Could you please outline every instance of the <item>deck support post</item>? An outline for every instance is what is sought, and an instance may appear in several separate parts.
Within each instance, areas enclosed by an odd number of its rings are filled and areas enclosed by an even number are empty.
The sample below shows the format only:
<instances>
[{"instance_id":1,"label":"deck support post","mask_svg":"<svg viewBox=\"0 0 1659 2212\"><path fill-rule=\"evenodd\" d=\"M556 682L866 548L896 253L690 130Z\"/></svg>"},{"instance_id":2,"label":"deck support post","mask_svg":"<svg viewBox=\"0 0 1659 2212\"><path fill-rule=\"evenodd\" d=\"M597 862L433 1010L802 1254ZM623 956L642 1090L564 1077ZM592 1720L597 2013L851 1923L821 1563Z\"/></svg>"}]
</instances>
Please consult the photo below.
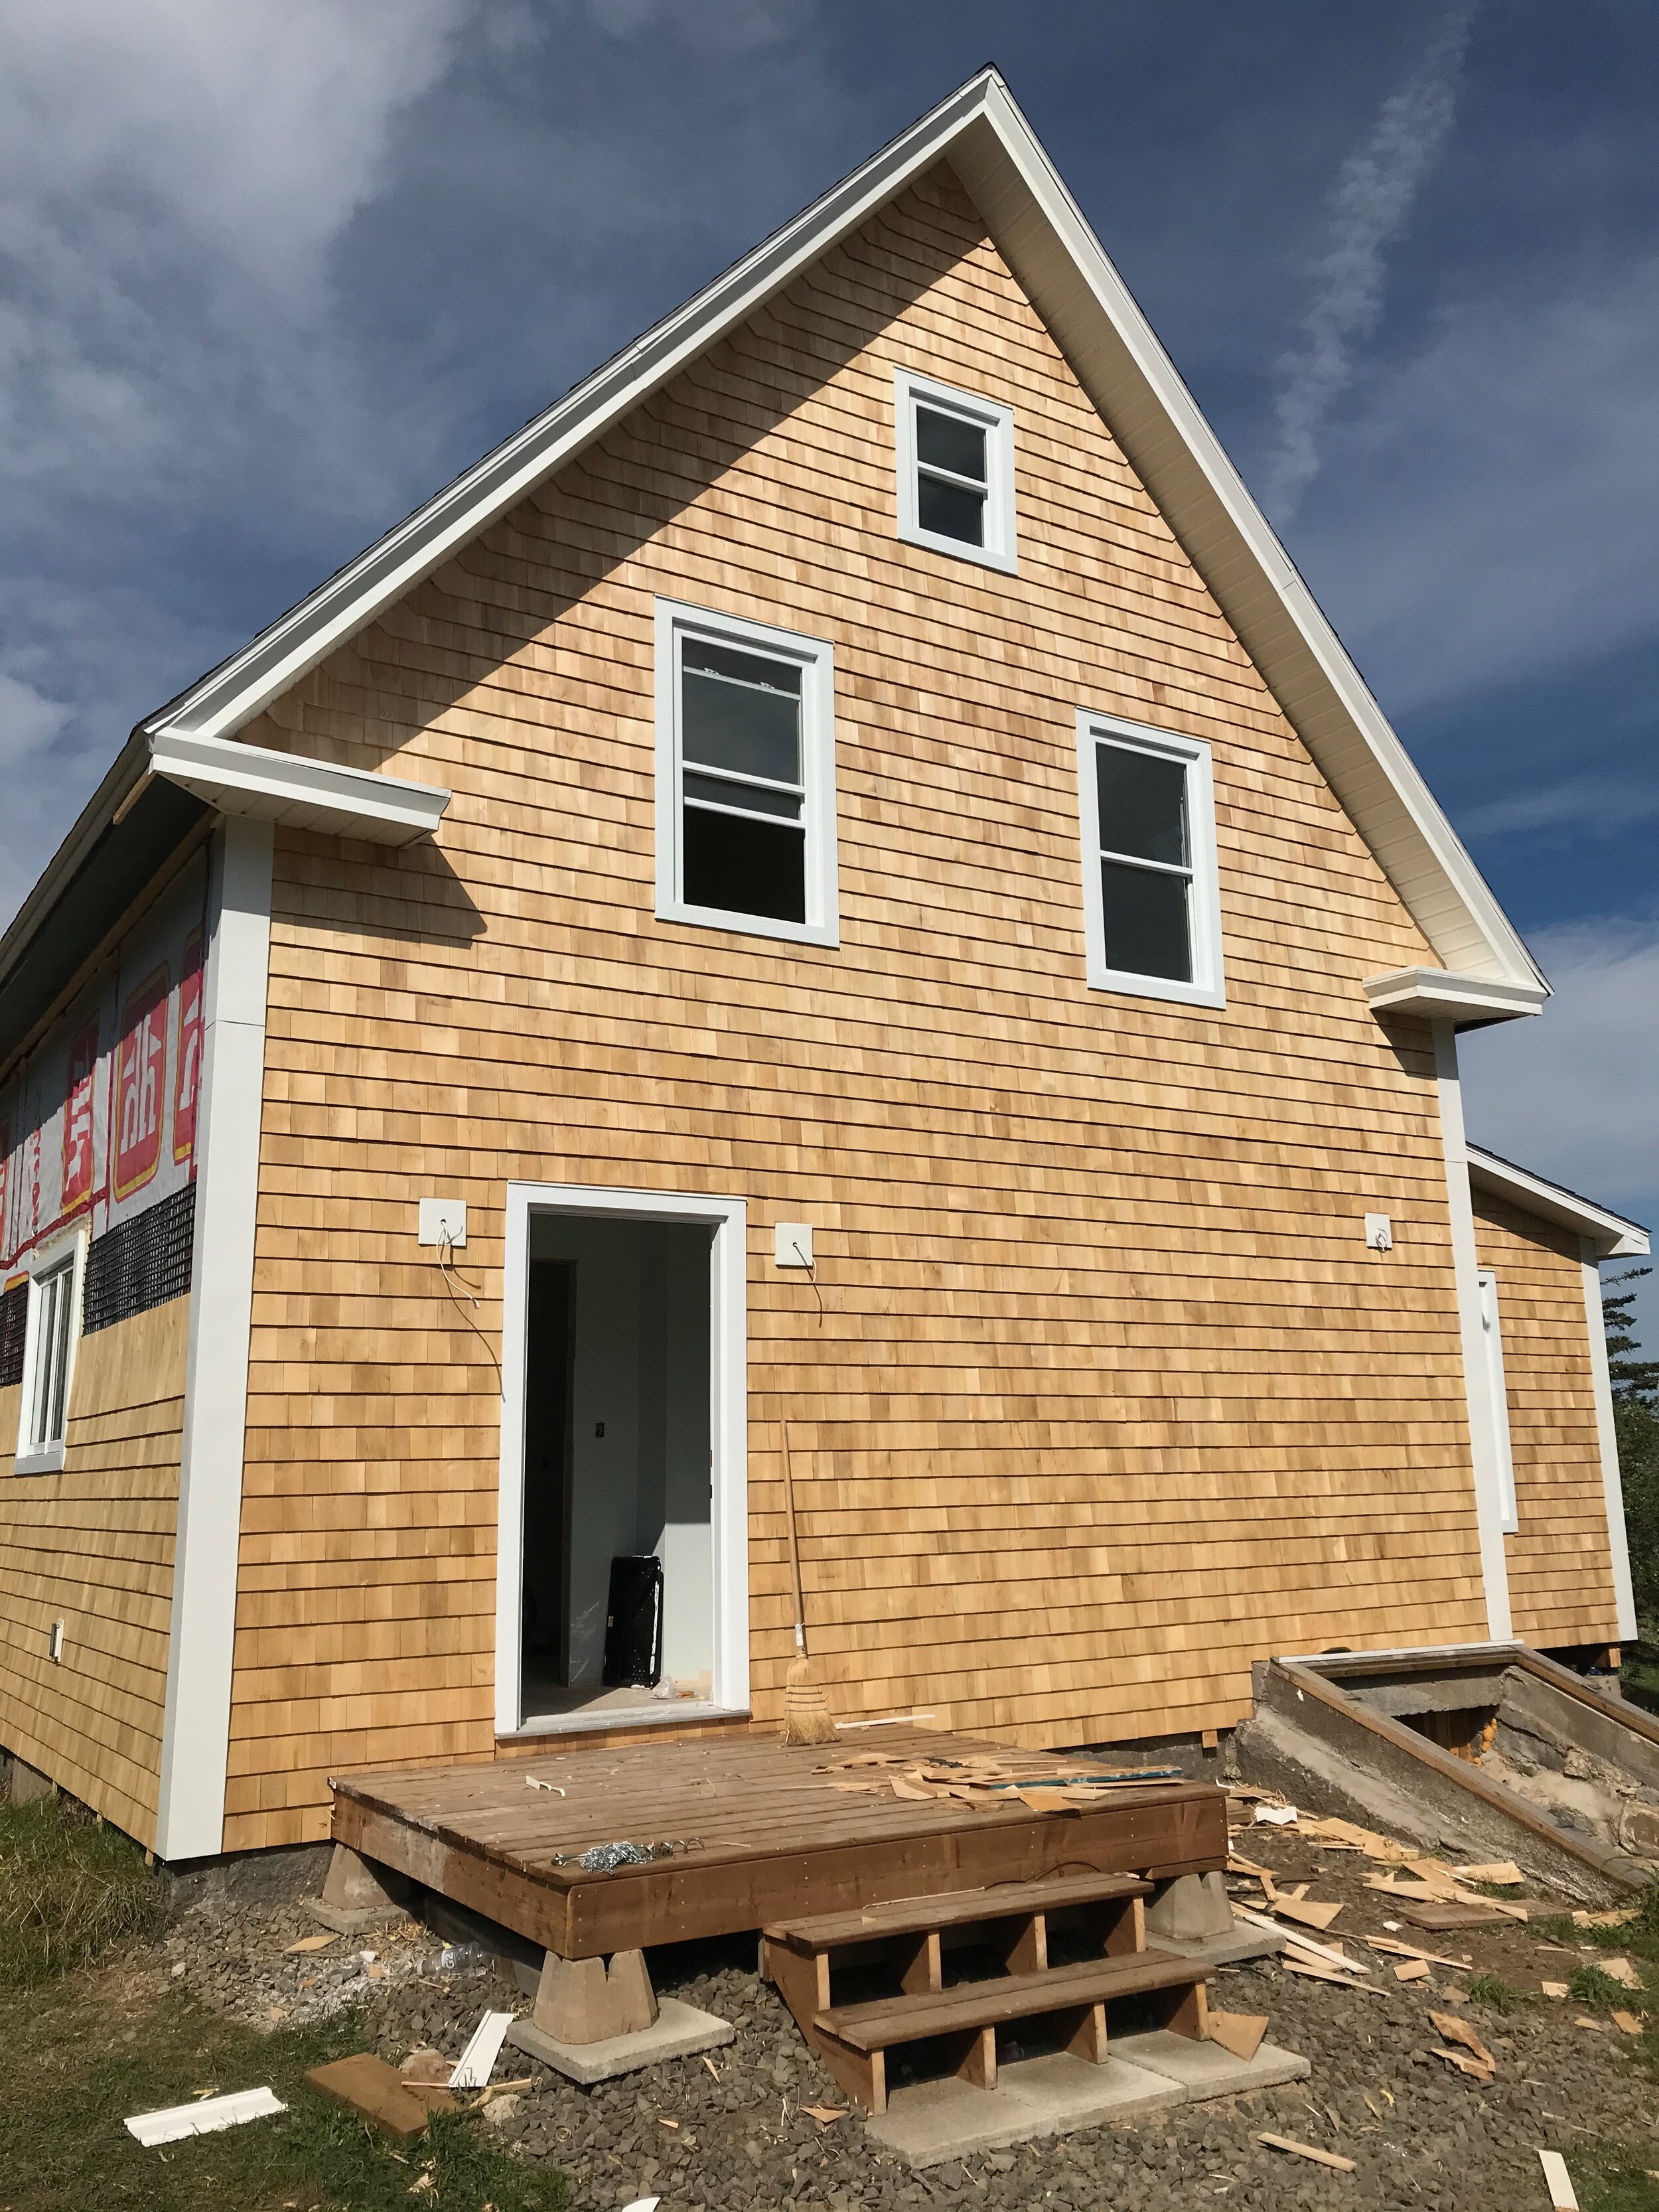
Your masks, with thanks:
<instances>
[{"instance_id":1,"label":"deck support post","mask_svg":"<svg viewBox=\"0 0 1659 2212\"><path fill-rule=\"evenodd\" d=\"M392 1896L376 1869L354 1850L336 1842L322 1893L322 1903L343 1913L368 1912L383 1913L398 1908L397 1900Z\"/></svg>"},{"instance_id":2,"label":"deck support post","mask_svg":"<svg viewBox=\"0 0 1659 2212\"><path fill-rule=\"evenodd\" d=\"M602 1955L572 1960L548 1952L541 1972L532 2023L552 2039L568 2045L591 2044L645 2030L656 2023L659 2009L642 1950L614 1953L608 1962Z\"/></svg>"}]
</instances>

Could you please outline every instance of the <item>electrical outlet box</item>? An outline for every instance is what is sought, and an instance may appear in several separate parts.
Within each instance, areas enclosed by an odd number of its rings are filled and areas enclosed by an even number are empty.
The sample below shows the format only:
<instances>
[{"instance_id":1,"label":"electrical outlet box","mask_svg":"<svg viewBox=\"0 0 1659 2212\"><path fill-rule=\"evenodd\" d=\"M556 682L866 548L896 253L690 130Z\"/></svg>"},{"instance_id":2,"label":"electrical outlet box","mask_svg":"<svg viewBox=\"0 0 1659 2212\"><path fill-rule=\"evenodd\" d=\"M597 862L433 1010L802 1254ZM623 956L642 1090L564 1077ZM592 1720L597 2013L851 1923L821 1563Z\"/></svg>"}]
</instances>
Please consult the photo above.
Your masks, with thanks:
<instances>
[{"instance_id":1,"label":"electrical outlet box","mask_svg":"<svg viewBox=\"0 0 1659 2212\"><path fill-rule=\"evenodd\" d=\"M775 1260L777 1266L811 1268L813 1263L813 1232L811 1224L780 1222L775 1226Z\"/></svg>"},{"instance_id":2,"label":"electrical outlet box","mask_svg":"<svg viewBox=\"0 0 1659 2212\"><path fill-rule=\"evenodd\" d=\"M1381 1213L1367 1213L1364 1218L1364 1235L1367 1246L1375 1251L1386 1252L1393 1249L1393 1237L1390 1217Z\"/></svg>"},{"instance_id":3,"label":"electrical outlet box","mask_svg":"<svg viewBox=\"0 0 1659 2212\"><path fill-rule=\"evenodd\" d=\"M422 1198L419 1202L418 1242L421 1246L441 1247L446 1244L457 1250L465 1248L467 1238L467 1207L465 1200L456 1198Z\"/></svg>"},{"instance_id":4,"label":"electrical outlet box","mask_svg":"<svg viewBox=\"0 0 1659 2212\"><path fill-rule=\"evenodd\" d=\"M62 1663L64 1641L64 1623L61 1619L51 1623L49 1632L49 1657L54 1663Z\"/></svg>"}]
</instances>

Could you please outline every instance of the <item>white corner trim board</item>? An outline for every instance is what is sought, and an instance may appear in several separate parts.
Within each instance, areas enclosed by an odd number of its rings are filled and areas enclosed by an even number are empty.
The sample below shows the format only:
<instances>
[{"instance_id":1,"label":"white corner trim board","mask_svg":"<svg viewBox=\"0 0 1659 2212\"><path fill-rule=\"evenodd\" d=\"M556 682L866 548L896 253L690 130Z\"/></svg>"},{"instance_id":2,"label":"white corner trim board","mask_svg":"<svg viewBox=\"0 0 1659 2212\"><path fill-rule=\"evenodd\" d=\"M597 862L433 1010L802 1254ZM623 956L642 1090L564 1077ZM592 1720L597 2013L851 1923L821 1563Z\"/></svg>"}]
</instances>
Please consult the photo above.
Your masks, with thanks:
<instances>
[{"instance_id":1,"label":"white corner trim board","mask_svg":"<svg viewBox=\"0 0 1659 2212\"><path fill-rule=\"evenodd\" d=\"M451 799L448 790L224 738L164 730L149 737L150 771L183 787L224 813L352 836L398 847L434 833Z\"/></svg>"},{"instance_id":2,"label":"white corner trim board","mask_svg":"<svg viewBox=\"0 0 1659 2212\"><path fill-rule=\"evenodd\" d=\"M144 2147L157 2147L196 2136L221 2131L258 2118L280 2114L287 2110L267 2085L127 2118L124 2124L129 2132Z\"/></svg>"},{"instance_id":3,"label":"white corner trim board","mask_svg":"<svg viewBox=\"0 0 1659 2212\"><path fill-rule=\"evenodd\" d=\"M1617 1639L1621 1642L1635 1639L1638 1632L1628 1546L1602 1302L1602 1287L1595 1240L1587 1235L1580 1239L1583 1288L1615 1604Z\"/></svg>"},{"instance_id":4,"label":"white corner trim board","mask_svg":"<svg viewBox=\"0 0 1659 2212\"><path fill-rule=\"evenodd\" d=\"M1451 1018L1442 1018L1432 1025L1466 1402L1469 1426L1479 1544L1490 1638L1494 1642L1509 1641L1513 1632L1503 1525L1504 1506L1498 1442L1491 1413L1476 1246L1468 1170L1455 1027Z\"/></svg>"},{"instance_id":5,"label":"white corner trim board","mask_svg":"<svg viewBox=\"0 0 1659 2212\"><path fill-rule=\"evenodd\" d=\"M270 822L229 818L215 839L213 912L205 980L203 1080L184 1427L155 1850L166 1861L216 1856L222 1847L244 1460L268 985L273 831Z\"/></svg>"},{"instance_id":6,"label":"white corner trim board","mask_svg":"<svg viewBox=\"0 0 1659 2212\"><path fill-rule=\"evenodd\" d=\"M710 1416L714 1647L710 1703L698 1709L698 1717L747 1714L750 1693L747 1464L747 1206L744 1200L676 1192L508 1182L507 1194L501 1334L502 1406L497 1547L495 1733L500 1738L526 1733L521 1703L522 1614L526 1341L532 1222L536 1214L692 1224L710 1227ZM619 1715L610 1710L538 1722L527 1732L540 1735L616 1726ZM665 1703L649 1714L629 1711L627 1723L684 1722L684 1710Z\"/></svg>"}]
</instances>

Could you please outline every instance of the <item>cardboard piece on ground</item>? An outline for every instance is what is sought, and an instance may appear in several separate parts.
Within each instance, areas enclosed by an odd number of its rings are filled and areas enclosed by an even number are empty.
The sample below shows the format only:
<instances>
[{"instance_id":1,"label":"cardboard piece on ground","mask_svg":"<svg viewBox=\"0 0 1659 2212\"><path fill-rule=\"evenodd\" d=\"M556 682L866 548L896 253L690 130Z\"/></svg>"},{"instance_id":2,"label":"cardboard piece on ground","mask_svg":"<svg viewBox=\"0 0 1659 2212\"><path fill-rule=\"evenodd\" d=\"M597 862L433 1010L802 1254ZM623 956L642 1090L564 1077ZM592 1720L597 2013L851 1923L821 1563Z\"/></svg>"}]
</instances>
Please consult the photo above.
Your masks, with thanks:
<instances>
[{"instance_id":1,"label":"cardboard piece on ground","mask_svg":"<svg viewBox=\"0 0 1659 2212\"><path fill-rule=\"evenodd\" d=\"M1344 1908L1340 1902L1328 1902L1289 1897L1281 1892L1274 1899L1273 1911L1277 1916L1322 1932L1328 1929Z\"/></svg>"},{"instance_id":2,"label":"cardboard piece on ground","mask_svg":"<svg viewBox=\"0 0 1659 2212\"><path fill-rule=\"evenodd\" d=\"M314 1953L328 1948L341 1939L337 1930L307 1935L285 1948L286 1954Z\"/></svg>"},{"instance_id":3,"label":"cardboard piece on ground","mask_svg":"<svg viewBox=\"0 0 1659 2212\"><path fill-rule=\"evenodd\" d=\"M1579 2212L1578 2200L1563 2157L1559 2153L1540 2149L1538 2154L1550 2195L1552 2212Z\"/></svg>"},{"instance_id":4,"label":"cardboard piece on ground","mask_svg":"<svg viewBox=\"0 0 1659 2212\"><path fill-rule=\"evenodd\" d=\"M1269 2132L1260 2132L1255 2138L1264 2145L1299 2156L1338 2171L1351 2172L1355 2171L1355 2161L1351 2159Z\"/></svg>"},{"instance_id":5,"label":"cardboard piece on ground","mask_svg":"<svg viewBox=\"0 0 1659 2212\"><path fill-rule=\"evenodd\" d=\"M1393 1970L1395 1980L1401 1983L1410 1983L1429 1978L1431 1972L1429 1963L1423 1960L1406 1960L1395 1965Z\"/></svg>"},{"instance_id":6,"label":"cardboard piece on ground","mask_svg":"<svg viewBox=\"0 0 1659 2212\"><path fill-rule=\"evenodd\" d=\"M1480 2064L1495 2070L1497 2060L1468 2021L1458 2016L1431 2010L1427 2015L1434 2027L1447 2041L1459 2045L1473 2054Z\"/></svg>"},{"instance_id":7,"label":"cardboard piece on ground","mask_svg":"<svg viewBox=\"0 0 1659 2212\"><path fill-rule=\"evenodd\" d=\"M455 2100L445 2089L411 2086L386 2062L370 2053L361 2053L307 2070L303 2078L307 2085L321 2094L351 2109L381 2132L398 2141L409 2141L423 2131L432 2110L455 2110Z\"/></svg>"},{"instance_id":8,"label":"cardboard piece on ground","mask_svg":"<svg viewBox=\"0 0 1659 2212\"><path fill-rule=\"evenodd\" d=\"M1644 2031L1642 2021L1625 2009L1612 2011L1610 2017L1615 2027L1628 2035L1640 2036Z\"/></svg>"},{"instance_id":9,"label":"cardboard piece on ground","mask_svg":"<svg viewBox=\"0 0 1659 2212\"><path fill-rule=\"evenodd\" d=\"M1270 2022L1267 2015L1248 2015L1210 2008L1207 2014L1207 2038L1237 2057L1247 2062L1255 2057Z\"/></svg>"},{"instance_id":10,"label":"cardboard piece on ground","mask_svg":"<svg viewBox=\"0 0 1659 2212\"><path fill-rule=\"evenodd\" d=\"M127 2118L124 2124L129 2132L145 2147L157 2147L191 2136L220 2131L258 2118L280 2113L287 2110L267 2085L260 2087L195 2100L185 2106L162 2109Z\"/></svg>"}]
</instances>

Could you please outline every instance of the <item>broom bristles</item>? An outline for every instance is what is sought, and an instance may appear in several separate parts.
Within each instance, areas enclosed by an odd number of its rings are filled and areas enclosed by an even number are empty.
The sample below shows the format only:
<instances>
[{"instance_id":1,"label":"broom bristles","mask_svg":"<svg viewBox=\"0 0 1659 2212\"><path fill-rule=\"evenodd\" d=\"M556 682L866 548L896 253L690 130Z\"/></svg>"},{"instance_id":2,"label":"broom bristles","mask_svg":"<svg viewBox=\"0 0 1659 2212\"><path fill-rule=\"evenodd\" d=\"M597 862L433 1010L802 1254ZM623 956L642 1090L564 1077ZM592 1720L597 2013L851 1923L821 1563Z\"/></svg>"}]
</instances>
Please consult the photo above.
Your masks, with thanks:
<instances>
[{"instance_id":1,"label":"broom bristles","mask_svg":"<svg viewBox=\"0 0 1659 2212\"><path fill-rule=\"evenodd\" d=\"M836 1741L836 1724L829 1708L826 1692L810 1659L803 1656L792 1663L785 1681L785 1712L780 1739L785 1745L803 1746L821 1745Z\"/></svg>"}]
</instances>

